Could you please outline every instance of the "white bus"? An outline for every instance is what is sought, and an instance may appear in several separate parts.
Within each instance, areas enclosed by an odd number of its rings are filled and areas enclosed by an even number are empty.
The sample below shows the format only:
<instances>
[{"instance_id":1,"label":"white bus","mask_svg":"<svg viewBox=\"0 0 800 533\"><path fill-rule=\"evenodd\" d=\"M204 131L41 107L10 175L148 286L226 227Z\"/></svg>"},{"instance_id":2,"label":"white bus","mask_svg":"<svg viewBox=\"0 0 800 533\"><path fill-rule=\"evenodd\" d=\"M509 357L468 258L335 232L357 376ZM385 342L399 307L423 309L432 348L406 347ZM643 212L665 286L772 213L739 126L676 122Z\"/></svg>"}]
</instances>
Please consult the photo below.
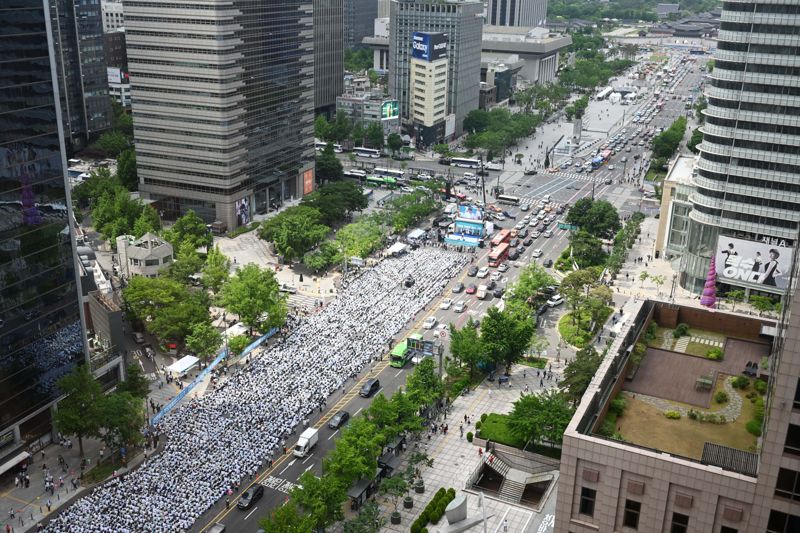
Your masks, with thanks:
<instances>
[{"instance_id":1,"label":"white bus","mask_svg":"<svg viewBox=\"0 0 800 533\"><path fill-rule=\"evenodd\" d=\"M519 205L520 201L520 198L516 196L506 195L499 195L495 198L497 198L498 203L512 205Z\"/></svg>"},{"instance_id":2,"label":"white bus","mask_svg":"<svg viewBox=\"0 0 800 533\"><path fill-rule=\"evenodd\" d=\"M324 150L329 143L323 141L315 140L315 150L320 152ZM333 144L333 149L335 153L342 153L343 151L341 145L337 144Z\"/></svg>"},{"instance_id":3,"label":"white bus","mask_svg":"<svg viewBox=\"0 0 800 533\"><path fill-rule=\"evenodd\" d=\"M596 100L600 101L603 100L609 96L613 92L613 88L611 87L607 87L602 90L596 95Z\"/></svg>"},{"instance_id":4,"label":"white bus","mask_svg":"<svg viewBox=\"0 0 800 533\"><path fill-rule=\"evenodd\" d=\"M467 168L479 168L480 164L480 161L476 159L460 158L451 158L451 166Z\"/></svg>"},{"instance_id":5,"label":"white bus","mask_svg":"<svg viewBox=\"0 0 800 533\"><path fill-rule=\"evenodd\" d=\"M381 154L379 150L361 147L357 147L352 150L358 157L371 158L380 158Z\"/></svg>"},{"instance_id":6,"label":"white bus","mask_svg":"<svg viewBox=\"0 0 800 533\"><path fill-rule=\"evenodd\" d=\"M365 171L357 169L350 169L345 171L344 172L344 176L347 177L362 180L366 178L367 174Z\"/></svg>"},{"instance_id":7,"label":"white bus","mask_svg":"<svg viewBox=\"0 0 800 533\"><path fill-rule=\"evenodd\" d=\"M386 177L390 177L394 178L398 180L404 180L405 176L405 171L400 169L392 169L382 168L378 167L373 169L373 173L380 176Z\"/></svg>"}]
</instances>

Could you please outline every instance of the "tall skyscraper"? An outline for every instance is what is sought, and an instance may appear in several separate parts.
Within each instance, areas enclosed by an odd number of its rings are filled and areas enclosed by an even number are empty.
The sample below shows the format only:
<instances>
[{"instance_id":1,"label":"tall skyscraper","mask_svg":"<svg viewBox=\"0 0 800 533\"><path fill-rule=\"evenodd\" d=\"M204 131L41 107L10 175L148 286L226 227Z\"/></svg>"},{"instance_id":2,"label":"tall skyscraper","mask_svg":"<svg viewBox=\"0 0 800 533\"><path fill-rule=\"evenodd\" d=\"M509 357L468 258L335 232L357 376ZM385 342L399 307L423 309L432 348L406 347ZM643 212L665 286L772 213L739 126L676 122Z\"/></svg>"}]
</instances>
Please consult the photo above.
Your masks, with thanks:
<instances>
[{"instance_id":1,"label":"tall skyscraper","mask_svg":"<svg viewBox=\"0 0 800 533\"><path fill-rule=\"evenodd\" d=\"M56 56L57 71L67 149L69 154L86 146L94 138L111 127L111 111L107 81L103 37L101 7L99 3L79 0L49 0L52 30Z\"/></svg>"},{"instance_id":2,"label":"tall skyscraper","mask_svg":"<svg viewBox=\"0 0 800 533\"><path fill-rule=\"evenodd\" d=\"M3 184L0 230L0 466L51 431L51 408L59 394L55 383L85 357L76 275L76 260L70 223L71 206L67 189L65 149L57 79L57 55L51 33L51 19L42 0L5 0L0 11L0 49L5 50L0 75L0 178Z\"/></svg>"},{"instance_id":3,"label":"tall skyscraper","mask_svg":"<svg viewBox=\"0 0 800 533\"><path fill-rule=\"evenodd\" d=\"M547 14L547 0L488 0L486 23L491 25L506 26L540 27L545 25Z\"/></svg>"},{"instance_id":4,"label":"tall skyscraper","mask_svg":"<svg viewBox=\"0 0 800 533\"><path fill-rule=\"evenodd\" d=\"M316 114L334 115L336 98L342 94L344 89L343 30L343 0L313 0L314 52L314 106Z\"/></svg>"},{"instance_id":5,"label":"tall skyscraper","mask_svg":"<svg viewBox=\"0 0 800 533\"><path fill-rule=\"evenodd\" d=\"M230 229L250 222L254 212L264 212L313 190L314 31L311 0L275 0L267 2L244 0L219 0L166 4L161 0L139 0L124 5L140 192L170 219L193 209L208 222L221 221Z\"/></svg>"},{"instance_id":6,"label":"tall skyscraper","mask_svg":"<svg viewBox=\"0 0 800 533\"><path fill-rule=\"evenodd\" d=\"M343 26L344 44L345 49L360 48L364 37L372 36L374 31L374 19L378 17L378 9L379 3L374 0L344 0L343 4L344 14Z\"/></svg>"},{"instance_id":7,"label":"tall skyscraper","mask_svg":"<svg viewBox=\"0 0 800 533\"><path fill-rule=\"evenodd\" d=\"M478 108L479 99L483 3L476 0L468 0L461 2L440 2L436 0L391 0L389 51L389 91L399 102L401 118L408 127L412 124L409 84L413 37L414 32L435 32L447 34L447 49L448 71L447 114L449 118L448 137L462 135L463 121L468 112Z\"/></svg>"},{"instance_id":8,"label":"tall skyscraper","mask_svg":"<svg viewBox=\"0 0 800 533\"><path fill-rule=\"evenodd\" d=\"M687 251L680 260L681 285L695 292L701 292L707 271L709 258L722 250L726 253L718 279L724 288L741 287L747 291L783 294L788 276L789 250L796 246L800 219L800 129L795 118L800 115L800 71L797 67L796 35L800 30L800 8L795 1L724 1L714 69L706 88L708 106L705 111L704 140L699 146L700 155L694 179L695 190L689 199L692 204L685 246ZM767 244L767 256L748 251L755 246L752 241Z\"/></svg>"}]
</instances>

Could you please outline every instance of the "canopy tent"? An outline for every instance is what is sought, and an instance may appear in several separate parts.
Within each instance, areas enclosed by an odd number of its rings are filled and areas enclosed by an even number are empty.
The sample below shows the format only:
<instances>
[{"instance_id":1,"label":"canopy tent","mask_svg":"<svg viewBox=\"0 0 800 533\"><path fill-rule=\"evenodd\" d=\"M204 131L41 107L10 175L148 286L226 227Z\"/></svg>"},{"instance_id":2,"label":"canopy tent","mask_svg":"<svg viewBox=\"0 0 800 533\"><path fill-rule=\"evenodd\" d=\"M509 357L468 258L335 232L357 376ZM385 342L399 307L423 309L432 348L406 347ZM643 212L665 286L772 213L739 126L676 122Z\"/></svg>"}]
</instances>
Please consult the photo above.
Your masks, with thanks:
<instances>
[{"instance_id":1,"label":"canopy tent","mask_svg":"<svg viewBox=\"0 0 800 533\"><path fill-rule=\"evenodd\" d=\"M424 237L426 233L424 230L417 228L410 232L406 237L410 240L416 240L420 239Z\"/></svg>"},{"instance_id":2,"label":"canopy tent","mask_svg":"<svg viewBox=\"0 0 800 533\"><path fill-rule=\"evenodd\" d=\"M248 331L248 328L239 322L226 330L224 335L229 338L240 335L247 335Z\"/></svg>"},{"instance_id":3,"label":"canopy tent","mask_svg":"<svg viewBox=\"0 0 800 533\"><path fill-rule=\"evenodd\" d=\"M187 355L182 358L176 362L166 368L166 370L174 374L182 375L198 364L199 360L196 356Z\"/></svg>"},{"instance_id":4,"label":"canopy tent","mask_svg":"<svg viewBox=\"0 0 800 533\"><path fill-rule=\"evenodd\" d=\"M408 245L401 242L395 242L392 246L388 248L386 254L392 256L399 255L407 251Z\"/></svg>"},{"instance_id":5,"label":"canopy tent","mask_svg":"<svg viewBox=\"0 0 800 533\"><path fill-rule=\"evenodd\" d=\"M30 453L23 451L15 456L10 460L0 466L0 476L1 476L18 465L20 463L30 457Z\"/></svg>"}]
</instances>

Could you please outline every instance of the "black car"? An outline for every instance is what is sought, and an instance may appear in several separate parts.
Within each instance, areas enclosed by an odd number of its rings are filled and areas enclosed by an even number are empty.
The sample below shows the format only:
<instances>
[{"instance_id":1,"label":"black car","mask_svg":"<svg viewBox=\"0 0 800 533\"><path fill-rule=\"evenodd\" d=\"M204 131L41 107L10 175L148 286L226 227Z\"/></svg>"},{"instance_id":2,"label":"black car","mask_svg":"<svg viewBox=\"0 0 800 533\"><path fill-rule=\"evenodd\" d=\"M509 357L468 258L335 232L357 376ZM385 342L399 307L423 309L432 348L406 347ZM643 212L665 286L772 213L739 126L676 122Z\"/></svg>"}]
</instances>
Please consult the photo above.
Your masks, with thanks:
<instances>
[{"instance_id":1,"label":"black car","mask_svg":"<svg viewBox=\"0 0 800 533\"><path fill-rule=\"evenodd\" d=\"M533 242L533 238L529 237L523 241L523 245L526 246L530 246Z\"/></svg>"},{"instance_id":2,"label":"black car","mask_svg":"<svg viewBox=\"0 0 800 533\"><path fill-rule=\"evenodd\" d=\"M359 396L367 398L370 397L377 392L380 388L380 384L379 379L373 378L366 381L359 392Z\"/></svg>"},{"instance_id":3,"label":"black car","mask_svg":"<svg viewBox=\"0 0 800 533\"><path fill-rule=\"evenodd\" d=\"M525 175L537 175L538 173L538 171L534 169L525 169L524 174Z\"/></svg>"},{"instance_id":4,"label":"black car","mask_svg":"<svg viewBox=\"0 0 800 533\"><path fill-rule=\"evenodd\" d=\"M607 185L611 185L613 182L614 181L610 179L606 179L604 183Z\"/></svg>"},{"instance_id":5,"label":"black car","mask_svg":"<svg viewBox=\"0 0 800 533\"><path fill-rule=\"evenodd\" d=\"M546 286L541 289L541 292L548 297L558 292L558 287L556 286Z\"/></svg>"},{"instance_id":6,"label":"black car","mask_svg":"<svg viewBox=\"0 0 800 533\"><path fill-rule=\"evenodd\" d=\"M517 260L519 258L519 254L515 251L517 250L512 250L509 254L509 259L513 261L513 260Z\"/></svg>"},{"instance_id":7,"label":"black car","mask_svg":"<svg viewBox=\"0 0 800 533\"><path fill-rule=\"evenodd\" d=\"M468 271L467 274L467 275L471 277L475 277L477 275L478 271L478 267L476 266L471 266Z\"/></svg>"},{"instance_id":8,"label":"black car","mask_svg":"<svg viewBox=\"0 0 800 533\"><path fill-rule=\"evenodd\" d=\"M549 268L553 266L553 262L552 259L546 259L542 263L545 268Z\"/></svg>"},{"instance_id":9,"label":"black car","mask_svg":"<svg viewBox=\"0 0 800 533\"><path fill-rule=\"evenodd\" d=\"M244 510L253 506L264 494L264 488L261 484L256 484L246 490L245 490L238 502L237 507Z\"/></svg>"},{"instance_id":10,"label":"black car","mask_svg":"<svg viewBox=\"0 0 800 533\"><path fill-rule=\"evenodd\" d=\"M510 249L511 248L516 248L519 244L519 239L517 238L512 238L509 244Z\"/></svg>"},{"instance_id":11,"label":"black car","mask_svg":"<svg viewBox=\"0 0 800 533\"><path fill-rule=\"evenodd\" d=\"M454 294L461 293L464 289L464 287L463 283L457 282L452 288L452 293L456 293Z\"/></svg>"},{"instance_id":12,"label":"black car","mask_svg":"<svg viewBox=\"0 0 800 533\"><path fill-rule=\"evenodd\" d=\"M518 238L523 239L527 237L529 233L529 231L527 227L525 228L524 228L518 232Z\"/></svg>"},{"instance_id":13,"label":"black car","mask_svg":"<svg viewBox=\"0 0 800 533\"><path fill-rule=\"evenodd\" d=\"M450 159L446 158L440 158L438 161L439 164L442 165L450 166Z\"/></svg>"},{"instance_id":14,"label":"black car","mask_svg":"<svg viewBox=\"0 0 800 533\"><path fill-rule=\"evenodd\" d=\"M487 286L488 291L489 290L491 290L495 289L496 285L496 282L492 280L491 279Z\"/></svg>"},{"instance_id":15,"label":"black car","mask_svg":"<svg viewBox=\"0 0 800 533\"><path fill-rule=\"evenodd\" d=\"M495 298L502 298L504 294L504 289L500 287L499 287L495 289L493 293Z\"/></svg>"},{"instance_id":16,"label":"black car","mask_svg":"<svg viewBox=\"0 0 800 533\"><path fill-rule=\"evenodd\" d=\"M512 214L511 213L507 211L503 211L502 214L508 218L512 219L516 219L516 215Z\"/></svg>"},{"instance_id":17,"label":"black car","mask_svg":"<svg viewBox=\"0 0 800 533\"><path fill-rule=\"evenodd\" d=\"M522 254L524 253L525 249L524 245L523 244L519 244L516 248L517 253L521 255Z\"/></svg>"},{"instance_id":18,"label":"black car","mask_svg":"<svg viewBox=\"0 0 800 533\"><path fill-rule=\"evenodd\" d=\"M339 410L329 421L327 426L331 429L338 429L343 425L349 420L350 416L349 412L345 410Z\"/></svg>"},{"instance_id":19,"label":"black car","mask_svg":"<svg viewBox=\"0 0 800 533\"><path fill-rule=\"evenodd\" d=\"M477 171L477 174L480 176L488 176L489 174L489 172L488 171L484 169L481 169Z\"/></svg>"},{"instance_id":20,"label":"black car","mask_svg":"<svg viewBox=\"0 0 800 533\"><path fill-rule=\"evenodd\" d=\"M564 209L563 207L559 207L556 209L556 213L558 214L562 214L564 213Z\"/></svg>"},{"instance_id":21,"label":"black car","mask_svg":"<svg viewBox=\"0 0 800 533\"><path fill-rule=\"evenodd\" d=\"M415 284L415 280L410 276L408 276L404 281L404 286L408 288L413 286Z\"/></svg>"}]
</instances>

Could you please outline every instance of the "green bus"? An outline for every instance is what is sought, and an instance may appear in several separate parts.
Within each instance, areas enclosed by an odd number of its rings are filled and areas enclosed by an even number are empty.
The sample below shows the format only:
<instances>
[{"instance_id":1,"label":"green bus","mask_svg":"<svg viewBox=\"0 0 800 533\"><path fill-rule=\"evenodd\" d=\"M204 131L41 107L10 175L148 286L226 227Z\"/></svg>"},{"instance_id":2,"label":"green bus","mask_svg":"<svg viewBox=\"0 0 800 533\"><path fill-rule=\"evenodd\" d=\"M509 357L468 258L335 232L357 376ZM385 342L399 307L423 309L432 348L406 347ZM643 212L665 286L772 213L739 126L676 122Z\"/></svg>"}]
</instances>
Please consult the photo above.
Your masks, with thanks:
<instances>
[{"instance_id":1,"label":"green bus","mask_svg":"<svg viewBox=\"0 0 800 533\"><path fill-rule=\"evenodd\" d=\"M407 340L403 340L393 348L390 354L390 366L400 368L404 367L406 363L410 360L411 352L408 348Z\"/></svg>"},{"instance_id":2,"label":"green bus","mask_svg":"<svg viewBox=\"0 0 800 533\"><path fill-rule=\"evenodd\" d=\"M379 187L383 186L390 189L396 188L397 184L396 178L385 176L371 175L366 176L366 184L369 186Z\"/></svg>"}]
</instances>

